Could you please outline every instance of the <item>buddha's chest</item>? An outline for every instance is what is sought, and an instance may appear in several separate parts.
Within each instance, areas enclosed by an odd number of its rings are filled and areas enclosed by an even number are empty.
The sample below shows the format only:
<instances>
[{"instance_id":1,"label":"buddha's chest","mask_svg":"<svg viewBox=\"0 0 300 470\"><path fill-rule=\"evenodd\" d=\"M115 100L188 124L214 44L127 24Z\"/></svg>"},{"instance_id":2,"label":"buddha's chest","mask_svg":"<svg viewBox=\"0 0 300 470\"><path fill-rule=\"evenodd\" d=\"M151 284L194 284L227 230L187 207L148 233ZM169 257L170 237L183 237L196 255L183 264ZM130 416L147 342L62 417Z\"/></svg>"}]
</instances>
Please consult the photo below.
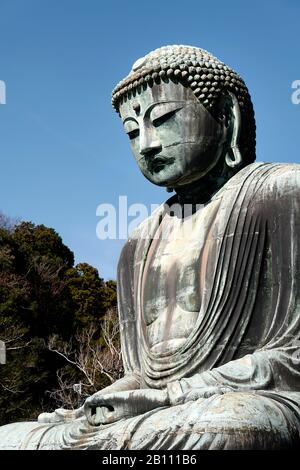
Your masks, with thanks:
<instances>
[{"instance_id":1,"label":"buddha's chest","mask_svg":"<svg viewBox=\"0 0 300 470\"><path fill-rule=\"evenodd\" d=\"M143 320L147 326L148 336L153 344L177 338L185 339L189 334L197 319L201 303L201 271L200 266L203 255L207 249L209 241L209 237L216 212L216 206L211 206L208 211L205 207L186 219L165 216L150 246L144 268L141 299L142 303Z\"/></svg>"},{"instance_id":2,"label":"buddha's chest","mask_svg":"<svg viewBox=\"0 0 300 470\"><path fill-rule=\"evenodd\" d=\"M179 304L185 309L190 310L194 310L198 308L198 297L197 286L199 257L203 246L203 240L199 239L197 241L193 240L190 232L188 237L184 235L183 230L173 226L168 227L166 222L161 228L168 232L166 239L159 239L153 241L148 254L144 270L143 281L143 301L145 318L147 323L153 321L162 309L167 307L171 304Z\"/></svg>"}]
</instances>

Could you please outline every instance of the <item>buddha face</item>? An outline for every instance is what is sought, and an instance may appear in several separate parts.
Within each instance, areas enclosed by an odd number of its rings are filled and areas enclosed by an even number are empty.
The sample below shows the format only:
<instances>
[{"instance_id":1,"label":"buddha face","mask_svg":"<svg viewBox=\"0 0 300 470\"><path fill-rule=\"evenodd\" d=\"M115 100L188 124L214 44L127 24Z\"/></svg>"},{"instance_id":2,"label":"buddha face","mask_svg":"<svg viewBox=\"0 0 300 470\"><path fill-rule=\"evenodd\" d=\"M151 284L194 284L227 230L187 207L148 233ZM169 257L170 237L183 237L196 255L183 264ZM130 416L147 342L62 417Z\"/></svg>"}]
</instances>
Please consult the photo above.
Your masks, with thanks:
<instances>
[{"instance_id":1,"label":"buddha face","mask_svg":"<svg viewBox=\"0 0 300 470\"><path fill-rule=\"evenodd\" d=\"M129 137L133 154L142 173L148 180L157 185L174 188L195 182L207 174L214 166L222 154L226 136L223 126L217 122L197 99L191 89L173 81L169 81L159 84L155 84L120 105L120 113L125 131Z\"/></svg>"}]
</instances>

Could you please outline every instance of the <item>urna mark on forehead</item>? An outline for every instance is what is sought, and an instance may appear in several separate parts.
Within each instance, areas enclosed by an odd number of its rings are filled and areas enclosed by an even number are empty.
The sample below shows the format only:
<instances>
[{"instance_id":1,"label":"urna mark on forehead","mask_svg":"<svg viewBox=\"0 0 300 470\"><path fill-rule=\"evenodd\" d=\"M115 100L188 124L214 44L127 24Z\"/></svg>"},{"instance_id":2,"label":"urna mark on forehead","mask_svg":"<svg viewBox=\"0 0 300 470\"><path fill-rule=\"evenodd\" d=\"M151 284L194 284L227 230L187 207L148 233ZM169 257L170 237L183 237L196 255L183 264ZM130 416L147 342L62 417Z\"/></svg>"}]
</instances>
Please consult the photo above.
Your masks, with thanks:
<instances>
[{"instance_id":1,"label":"urna mark on forehead","mask_svg":"<svg viewBox=\"0 0 300 470\"><path fill-rule=\"evenodd\" d=\"M119 109L121 117L124 119L127 115L136 116L144 115L152 105L164 103L170 103L178 101L182 102L189 101L198 101L191 89L178 82L177 83L171 80L161 81L161 84L154 84L150 87L149 85L145 90L136 91L130 99L128 99L121 104Z\"/></svg>"}]
</instances>

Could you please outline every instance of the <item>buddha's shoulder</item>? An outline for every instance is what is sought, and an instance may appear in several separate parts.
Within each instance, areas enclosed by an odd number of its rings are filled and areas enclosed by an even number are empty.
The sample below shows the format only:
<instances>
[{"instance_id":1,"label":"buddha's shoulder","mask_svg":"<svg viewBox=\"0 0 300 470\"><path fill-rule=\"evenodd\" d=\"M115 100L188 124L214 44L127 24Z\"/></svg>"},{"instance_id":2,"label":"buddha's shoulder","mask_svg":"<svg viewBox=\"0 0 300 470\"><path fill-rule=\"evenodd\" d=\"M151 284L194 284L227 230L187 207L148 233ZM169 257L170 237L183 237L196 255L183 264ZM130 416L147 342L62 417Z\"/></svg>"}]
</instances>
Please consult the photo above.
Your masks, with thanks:
<instances>
[{"instance_id":1,"label":"buddha's shoulder","mask_svg":"<svg viewBox=\"0 0 300 470\"><path fill-rule=\"evenodd\" d=\"M300 194L300 164L292 163L254 163L249 165L242 170L233 178L231 187L242 186L251 180L251 185L248 186L253 192L252 197L256 199L259 198L276 200L292 194L299 196Z\"/></svg>"},{"instance_id":2,"label":"buddha's shoulder","mask_svg":"<svg viewBox=\"0 0 300 470\"><path fill-rule=\"evenodd\" d=\"M258 174L259 181L257 193L274 200L291 195L300 196L300 164L292 163L267 163L261 165Z\"/></svg>"}]
</instances>

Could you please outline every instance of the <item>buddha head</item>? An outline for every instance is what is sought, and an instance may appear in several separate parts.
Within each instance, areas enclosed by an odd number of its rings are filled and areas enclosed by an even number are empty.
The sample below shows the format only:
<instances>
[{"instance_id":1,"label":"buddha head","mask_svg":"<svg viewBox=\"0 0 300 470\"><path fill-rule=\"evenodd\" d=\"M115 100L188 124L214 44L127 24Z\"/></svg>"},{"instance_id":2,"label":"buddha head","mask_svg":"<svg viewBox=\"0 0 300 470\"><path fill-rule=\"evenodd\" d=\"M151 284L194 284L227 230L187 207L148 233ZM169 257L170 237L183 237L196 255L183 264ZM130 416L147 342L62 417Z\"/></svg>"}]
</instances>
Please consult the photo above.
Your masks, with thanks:
<instances>
[{"instance_id":1,"label":"buddha head","mask_svg":"<svg viewBox=\"0 0 300 470\"><path fill-rule=\"evenodd\" d=\"M133 153L139 167L145 177L154 184L177 190L194 184L213 174L217 178L225 180L243 167L255 160L255 123L252 102L245 83L237 73L206 51L195 47L174 45L160 48L152 52L135 62L129 75L117 85L112 94L112 104L121 117L125 130L130 140Z\"/></svg>"}]
</instances>

